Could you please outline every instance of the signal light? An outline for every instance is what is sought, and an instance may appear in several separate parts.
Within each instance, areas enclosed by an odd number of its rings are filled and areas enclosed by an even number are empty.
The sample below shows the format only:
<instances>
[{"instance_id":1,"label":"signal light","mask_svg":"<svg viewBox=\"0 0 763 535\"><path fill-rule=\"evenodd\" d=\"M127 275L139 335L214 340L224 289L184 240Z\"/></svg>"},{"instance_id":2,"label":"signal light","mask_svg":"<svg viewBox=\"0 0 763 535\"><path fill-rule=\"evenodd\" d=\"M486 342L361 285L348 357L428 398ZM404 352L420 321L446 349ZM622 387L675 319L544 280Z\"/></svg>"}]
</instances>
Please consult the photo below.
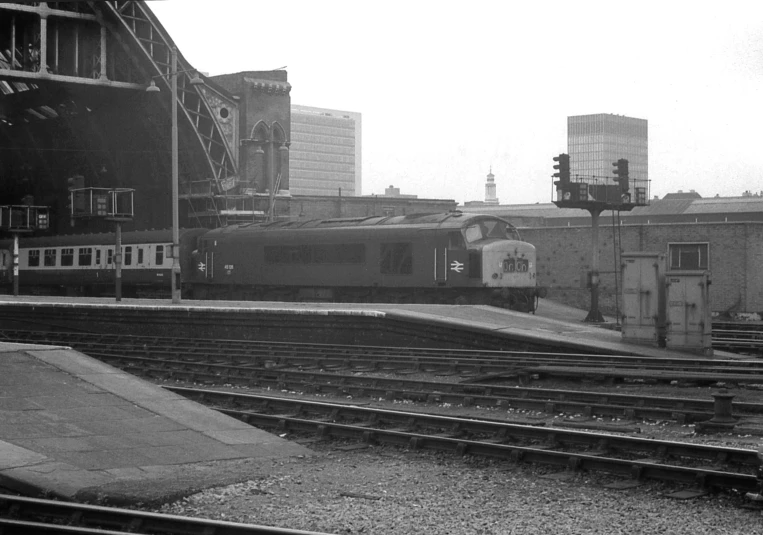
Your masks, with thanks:
<instances>
[{"instance_id":1,"label":"signal light","mask_svg":"<svg viewBox=\"0 0 763 535\"><path fill-rule=\"evenodd\" d=\"M617 179L619 183L623 199L627 197L630 198L628 194L629 188L629 176L628 159L620 159L616 162L613 162L613 166L615 166L613 173L618 177Z\"/></svg>"},{"instance_id":2,"label":"signal light","mask_svg":"<svg viewBox=\"0 0 763 535\"><path fill-rule=\"evenodd\" d=\"M43 212L44 211L37 211L37 228L40 230L46 230L49 228L49 224L48 215L47 211Z\"/></svg>"},{"instance_id":3,"label":"signal light","mask_svg":"<svg viewBox=\"0 0 763 535\"><path fill-rule=\"evenodd\" d=\"M554 165L554 169L559 170L552 175L555 178L559 178L559 181L555 184L569 183L570 179L570 159L569 155L562 153L552 159L559 164Z\"/></svg>"}]
</instances>

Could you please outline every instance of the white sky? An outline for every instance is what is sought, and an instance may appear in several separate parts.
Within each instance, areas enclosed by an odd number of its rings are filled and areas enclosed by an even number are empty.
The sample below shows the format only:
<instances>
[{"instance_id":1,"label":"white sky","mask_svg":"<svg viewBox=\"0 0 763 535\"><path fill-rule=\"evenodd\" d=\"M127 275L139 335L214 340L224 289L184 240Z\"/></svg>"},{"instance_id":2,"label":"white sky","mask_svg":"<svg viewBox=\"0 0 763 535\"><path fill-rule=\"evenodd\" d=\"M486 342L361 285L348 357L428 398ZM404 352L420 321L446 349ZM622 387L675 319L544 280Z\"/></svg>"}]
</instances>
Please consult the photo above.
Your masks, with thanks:
<instances>
[{"instance_id":1,"label":"white sky","mask_svg":"<svg viewBox=\"0 0 763 535\"><path fill-rule=\"evenodd\" d=\"M763 1L722 2L669 0L629 2L482 0L467 2L417 0L349 1L334 0L273 2L246 0L167 0L149 3L185 58L197 69L212 75L287 67L292 103L362 113L362 194L382 193L389 184L423 198L454 199L459 202L484 199L486 175L492 165L501 204L551 202L553 156L566 151L566 117L572 115L611 113L649 120L649 172L652 196L693 189L704 197L741 195L743 191L763 192Z\"/></svg>"}]
</instances>

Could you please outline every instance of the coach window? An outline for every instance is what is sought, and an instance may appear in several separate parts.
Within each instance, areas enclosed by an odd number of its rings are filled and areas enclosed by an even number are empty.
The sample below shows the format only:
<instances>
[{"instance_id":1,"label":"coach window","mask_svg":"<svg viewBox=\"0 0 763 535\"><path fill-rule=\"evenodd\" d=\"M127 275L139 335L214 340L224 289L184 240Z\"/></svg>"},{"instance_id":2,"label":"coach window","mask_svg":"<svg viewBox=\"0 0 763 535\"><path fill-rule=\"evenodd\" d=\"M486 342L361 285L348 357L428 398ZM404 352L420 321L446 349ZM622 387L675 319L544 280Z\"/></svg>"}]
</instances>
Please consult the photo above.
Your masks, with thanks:
<instances>
[{"instance_id":1,"label":"coach window","mask_svg":"<svg viewBox=\"0 0 763 535\"><path fill-rule=\"evenodd\" d=\"M709 243L668 243L669 270L705 270L709 269Z\"/></svg>"},{"instance_id":2,"label":"coach window","mask_svg":"<svg viewBox=\"0 0 763 535\"><path fill-rule=\"evenodd\" d=\"M78 253L78 266L88 266L92 265L92 248L79 248Z\"/></svg>"},{"instance_id":3,"label":"coach window","mask_svg":"<svg viewBox=\"0 0 763 535\"><path fill-rule=\"evenodd\" d=\"M156 248L155 253L155 265L158 266L162 266L164 261L164 246L160 245L159 244Z\"/></svg>"},{"instance_id":4,"label":"coach window","mask_svg":"<svg viewBox=\"0 0 763 535\"><path fill-rule=\"evenodd\" d=\"M124 259L123 263L127 266L132 264L132 246L127 246L129 247L124 247Z\"/></svg>"},{"instance_id":5,"label":"coach window","mask_svg":"<svg viewBox=\"0 0 763 535\"><path fill-rule=\"evenodd\" d=\"M380 272L383 274L412 274L412 264L413 260L412 255L412 243L382 243L380 253Z\"/></svg>"},{"instance_id":6,"label":"coach window","mask_svg":"<svg viewBox=\"0 0 763 535\"><path fill-rule=\"evenodd\" d=\"M141 247L137 247L137 264L143 264L144 260L144 249Z\"/></svg>"},{"instance_id":7,"label":"coach window","mask_svg":"<svg viewBox=\"0 0 763 535\"><path fill-rule=\"evenodd\" d=\"M108 249L107 252L107 265L110 265L114 263L114 250L112 249Z\"/></svg>"},{"instance_id":8,"label":"coach window","mask_svg":"<svg viewBox=\"0 0 763 535\"><path fill-rule=\"evenodd\" d=\"M61 251L61 266L74 266L74 248L63 248Z\"/></svg>"},{"instance_id":9,"label":"coach window","mask_svg":"<svg viewBox=\"0 0 763 535\"><path fill-rule=\"evenodd\" d=\"M27 265L30 267L38 267L40 264L40 250L29 250L28 252Z\"/></svg>"},{"instance_id":10,"label":"coach window","mask_svg":"<svg viewBox=\"0 0 763 535\"><path fill-rule=\"evenodd\" d=\"M56 266L57 249L44 249L44 266L51 267Z\"/></svg>"}]
</instances>

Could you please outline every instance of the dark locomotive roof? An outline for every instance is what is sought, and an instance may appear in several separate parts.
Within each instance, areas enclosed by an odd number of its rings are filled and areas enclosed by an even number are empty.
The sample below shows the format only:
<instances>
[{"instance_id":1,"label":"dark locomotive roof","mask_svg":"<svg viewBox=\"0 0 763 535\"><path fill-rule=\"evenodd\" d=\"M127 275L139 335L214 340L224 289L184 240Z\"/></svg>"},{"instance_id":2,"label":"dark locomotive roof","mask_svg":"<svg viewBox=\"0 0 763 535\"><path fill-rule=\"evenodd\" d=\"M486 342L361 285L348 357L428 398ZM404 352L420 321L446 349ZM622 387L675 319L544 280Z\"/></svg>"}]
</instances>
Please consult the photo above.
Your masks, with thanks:
<instances>
[{"instance_id":1,"label":"dark locomotive roof","mask_svg":"<svg viewBox=\"0 0 763 535\"><path fill-rule=\"evenodd\" d=\"M194 239L208 233L212 237L223 235L229 236L240 234L245 235L273 231L317 231L323 229L369 230L374 229L407 230L456 229L465 228L481 220L500 220L516 234L517 239L521 239L516 227L504 219L491 215L452 211L445 213L428 213L393 216L375 216L356 218L321 219L248 223L213 229L180 229L181 242L188 238ZM100 245L114 245L114 233L90 233L32 237L22 236L19 245L25 248ZM122 232L122 244L127 245L144 243L171 242L171 229L163 230L132 231ZM0 248L9 248L13 240L3 239L0 243Z\"/></svg>"},{"instance_id":2,"label":"dark locomotive roof","mask_svg":"<svg viewBox=\"0 0 763 535\"><path fill-rule=\"evenodd\" d=\"M386 226L401 226L423 228L463 228L480 219L502 219L492 215L476 214L468 214L457 211L452 211L445 213L432 213L412 214L396 216L374 216L354 218L320 219L292 221L280 221L265 223L252 223L223 228L216 230L224 233L231 230L250 229L258 231L275 230L295 230L362 227L364 228ZM515 227L504 220L510 229Z\"/></svg>"}]
</instances>

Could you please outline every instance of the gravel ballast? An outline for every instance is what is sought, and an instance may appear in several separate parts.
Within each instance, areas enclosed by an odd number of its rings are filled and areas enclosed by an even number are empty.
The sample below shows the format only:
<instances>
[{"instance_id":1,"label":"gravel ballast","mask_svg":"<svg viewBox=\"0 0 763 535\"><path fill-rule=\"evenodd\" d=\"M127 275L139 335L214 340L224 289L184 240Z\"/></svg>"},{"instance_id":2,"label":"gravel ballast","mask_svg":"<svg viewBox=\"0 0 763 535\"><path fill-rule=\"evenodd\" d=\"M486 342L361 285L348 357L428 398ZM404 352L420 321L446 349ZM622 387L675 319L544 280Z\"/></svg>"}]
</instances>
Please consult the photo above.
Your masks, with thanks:
<instances>
[{"instance_id":1,"label":"gravel ballast","mask_svg":"<svg viewBox=\"0 0 763 535\"><path fill-rule=\"evenodd\" d=\"M603 486L621 479L602 473L560 474L560 468L427 451L411 451L390 446L321 441L307 444L314 452L313 456L282 461L253 461L241 474L247 474L241 483L210 489L152 510L157 512L337 534L547 534L763 534L763 515L760 510L748 509L753 504L741 494L723 492L680 500L667 495L688 487L649 481L635 487L617 491ZM515 420L519 417L537 421L540 417L551 427L581 415L558 414L552 415L496 407L462 406L345 398L270 390L261 393L343 403L348 402L400 410ZM638 437L755 449L760 448L761 436L733 434L703 435L694 433L694 426L668 421L632 422ZM643 385L602 388L611 391L637 390L652 394L707 398L715 389L688 389ZM544 384L559 388L600 389L578 383ZM754 400L760 393L735 390L741 399ZM617 425L626 422L595 418L591 421ZM287 439L304 439L286 434Z\"/></svg>"},{"instance_id":2,"label":"gravel ballast","mask_svg":"<svg viewBox=\"0 0 763 535\"><path fill-rule=\"evenodd\" d=\"M316 456L262 464L257 470L262 474L241 483L207 490L162 507L157 512L338 534L383 533L408 534L534 534L538 533L605 534L633 533L752 534L763 533L762 512L740 508L746 503L743 497L731 494L708 495L687 500L668 498L666 494L682 488L654 482L626 490L607 489L602 485L616 481L611 476L597 474L574 474L567 480L548 477L559 469L441 453L409 451L384 446L345 451L337 449L337 443L312 444Z\"/></svg>"}]
</instances>

